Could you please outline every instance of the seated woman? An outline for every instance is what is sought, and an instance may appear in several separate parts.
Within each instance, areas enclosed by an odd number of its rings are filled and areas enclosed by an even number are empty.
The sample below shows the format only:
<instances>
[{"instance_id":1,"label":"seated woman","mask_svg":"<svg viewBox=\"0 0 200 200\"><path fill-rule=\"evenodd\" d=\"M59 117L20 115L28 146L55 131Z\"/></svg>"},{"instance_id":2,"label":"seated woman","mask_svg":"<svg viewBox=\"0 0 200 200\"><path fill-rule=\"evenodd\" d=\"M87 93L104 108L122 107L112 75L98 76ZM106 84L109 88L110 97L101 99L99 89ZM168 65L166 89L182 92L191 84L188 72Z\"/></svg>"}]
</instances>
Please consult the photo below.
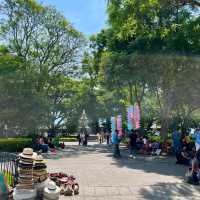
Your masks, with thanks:
<instances>
[{"instance_id":1,"label":"seated woman","mask_svg":"<svg viewBox=\"0 0 200 200\"><path fill-rule=\"evenodd\" d=\"M52 138L50 138L48 142L48 145L50 149L55 149L55 146L52 141Z\"/></svg>"},{"instance_id":2,"label":"seated woman","mask_svg":"<svg viewBox=\"0 0 200 200\"><path fill-rule=\"evenodd\" d=\"M138 137L136 141L136 148L138 151L142 149L144 144L143 143L142 137Z\"/></svg>"},{"instance_id":3,"label":"seated woman","mask_svg":"<svg viewBox=\"0 0 200 200\"><path fill-rule=\"evenodd\" d=\"M151 150L152 150L151 154L154 155L160 155L161 151L160 144L159 142L153 141L151 144Z\"/></svg>"},{"instance_id":4,"label":"seated woman","mask_svg":"<svg viewBox=\"0 0 200 200\"><path fill-rule=\"evenodd\" d=\"M190 158L190 153L188 152L186 147L183 147L183 148L180 153L179 152L176 156L177 161L176 164L181 164L190 165L191 157Z\"/></svg>"},{"instance_id":5,"label":"seated woman","mask_svg":"<svg viewBox=\"0 0 200 200\"><path fill-rule=\"evenodd\" d=\"M148 137L143 137L142 142L143 140L143 145L139 152L139 153L143 154L147 154L145 155L150 154L150 149L151 149L149 144L150 144L148 139L146 138Z\"/></svg>"},{"instance_id":6,"label":"seated woman","mask_svg":"<svg viewBox=\"0 0 200 200\"><path fill-rule=\"evenodd\" d=\"M44 138L40 138L39 140L39 144L40 148L39 148L42 152L43 153L47 153L48 151L48 144L45 144L44 140L42 139Z\"/></svg>"},{"instance_id":7,"label":"seated woman","mask_svg":"<svg viewBox=\"0 0 200 200\"><path fill-rule=\"evenodd\" d=\"M190 137L189 136L185 134L183 138L182 139L182 145L185 146L189 151L193 150L191 148L191 144Z\"/></svg>"},{"instance_id":8,"label":"seated woman","mask_svg":"<svg viewBox=\"0 0 200 200\"><path fill-rule=\"evenodd\" d=\"M186 175L186 181L189 183L197 185L199 184L199 163L196 157L195 153L193 153L192 156L192 167L190 168L189 169Z\"/></svg>"}]
</instances>

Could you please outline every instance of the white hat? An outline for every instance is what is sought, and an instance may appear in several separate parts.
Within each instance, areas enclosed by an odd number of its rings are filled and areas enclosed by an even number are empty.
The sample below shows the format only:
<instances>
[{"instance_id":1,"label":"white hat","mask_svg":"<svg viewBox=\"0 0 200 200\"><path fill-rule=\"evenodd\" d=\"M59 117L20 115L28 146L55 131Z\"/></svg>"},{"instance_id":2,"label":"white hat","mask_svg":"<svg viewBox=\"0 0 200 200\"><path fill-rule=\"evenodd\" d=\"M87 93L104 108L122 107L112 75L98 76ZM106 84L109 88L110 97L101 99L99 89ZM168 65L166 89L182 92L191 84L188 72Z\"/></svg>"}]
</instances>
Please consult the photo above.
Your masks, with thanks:
<instances>
[{"instance_id":1,"label":"white hat","mask_svg":"<svg viewBox=\"0 0 200 200\"><path fill-rule=\"evenodd\" d=\"M44 194L46 197L49 193L51 195L54 194L59 194L60 192L60 188L57 186L56 185L53 181L50 181L47 185L44 190Z\"/></svg>"},{"instance_id":2,"label":"white hat","mask_svg":"<svg viewBox=\"0 0 200 200\"><path fill-rule=\"evenodd\" d=\"M32 159L33 153L33 149L31 148L24 148L23 151L19 156L23 158L28 158Z\"/></svg>"}]
</instances>

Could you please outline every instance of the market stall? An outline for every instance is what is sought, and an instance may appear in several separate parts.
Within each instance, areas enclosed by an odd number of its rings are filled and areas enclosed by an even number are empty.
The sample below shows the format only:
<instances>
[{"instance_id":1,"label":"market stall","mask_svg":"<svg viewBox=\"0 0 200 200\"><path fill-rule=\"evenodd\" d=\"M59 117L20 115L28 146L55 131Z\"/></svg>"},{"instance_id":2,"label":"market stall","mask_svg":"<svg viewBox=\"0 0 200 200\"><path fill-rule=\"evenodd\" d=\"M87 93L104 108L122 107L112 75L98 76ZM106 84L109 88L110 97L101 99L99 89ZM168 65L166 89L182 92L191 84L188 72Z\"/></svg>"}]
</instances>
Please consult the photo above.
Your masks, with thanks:
<instances>
[{"instance_id":1,"label":"market stall","mask_svg":"<svg viewBox=\"0 0 200 200\"><path fill-rule=\"evenodd\" d=\"M36 200L40 199L49 200L58 200L60 195L70 196L73 195L77 195L79 192L79 186L74 176L69 176L63 173L58 173L48 174L47 170L47 166L45 161L42 156L36 153L32 151L34 150L30 148L25 148L21 154L19 154L18 167L18 173L17 184L14 189L13 196L13 200Z\"/></svg>"}]
</instances>

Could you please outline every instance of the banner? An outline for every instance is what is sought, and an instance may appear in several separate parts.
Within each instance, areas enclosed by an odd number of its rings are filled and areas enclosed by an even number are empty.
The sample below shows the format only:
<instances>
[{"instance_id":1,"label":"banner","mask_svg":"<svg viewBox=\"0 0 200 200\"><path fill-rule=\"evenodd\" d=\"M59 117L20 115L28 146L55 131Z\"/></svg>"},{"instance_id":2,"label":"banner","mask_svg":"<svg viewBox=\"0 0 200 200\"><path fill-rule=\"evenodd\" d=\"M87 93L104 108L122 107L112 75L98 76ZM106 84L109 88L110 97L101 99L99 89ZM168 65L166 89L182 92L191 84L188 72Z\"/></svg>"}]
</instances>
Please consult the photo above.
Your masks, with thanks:
<instances>
[{"instance_id":1,"label":"banner","mask_svg":"<svg viewBox=\"0 0 200 200\"><path fill-rule=\"evenodd\" d=\"M117 130L119 131L119 135L122 136L123 132L122 131L122 117L123 116L119 115L117 117Z\"/></svg>"},{"instance_id":2,"label":"banner","mask_svg":"<svg viewBox=\"0 0 200 200\"><path fill-rule=\"evenodd\" d=\"M111 132L114 133L115 133L116 127L116 121L115 117L111 117Z\"/></svg>"},{"instance_id":3,"label":"banner","mask_svg":"<svg viewBox=\"0 0 200 200\"><path fill-rule=\"evenodd\" d=\"M135 127L133 127L134 113L134 109L132 105L128 107L127 112L127 126L129 131L133 129Z\"/></svg>"},{"instance_id":4,"label":"banner","mask_svg":"<svg viewBox=\"0 0 200 200\"><path fill-rule=\"evenodd\" d=\"M135 129L141 128L140 127L140 111L139 107L137 103L135 103L134 108L134 121Z\"/></svg>"}]
</instances>

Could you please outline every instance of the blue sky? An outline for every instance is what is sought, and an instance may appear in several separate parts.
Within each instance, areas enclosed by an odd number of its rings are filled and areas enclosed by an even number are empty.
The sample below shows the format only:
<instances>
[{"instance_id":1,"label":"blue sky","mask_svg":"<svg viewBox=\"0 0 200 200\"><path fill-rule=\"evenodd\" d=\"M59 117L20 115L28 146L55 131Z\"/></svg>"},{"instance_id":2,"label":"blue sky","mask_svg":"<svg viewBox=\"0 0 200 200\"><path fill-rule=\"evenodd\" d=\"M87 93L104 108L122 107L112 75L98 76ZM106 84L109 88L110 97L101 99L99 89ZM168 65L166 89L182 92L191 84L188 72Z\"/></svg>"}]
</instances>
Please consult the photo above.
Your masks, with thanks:
<instances>
[{"instance_id":1,"label":"blue sky","mask_svg":"<svg viewBox=\"0 0 200 200\"><path fill-rule=\"evenodd\" d=\"M87 35L95 34L96 33L106 26L106 0L39 0L37 1L41 2L46 5L54 5L57 9L63 13L68 20L73 24L75 28Z\"/></svg>"}]
</instances>

